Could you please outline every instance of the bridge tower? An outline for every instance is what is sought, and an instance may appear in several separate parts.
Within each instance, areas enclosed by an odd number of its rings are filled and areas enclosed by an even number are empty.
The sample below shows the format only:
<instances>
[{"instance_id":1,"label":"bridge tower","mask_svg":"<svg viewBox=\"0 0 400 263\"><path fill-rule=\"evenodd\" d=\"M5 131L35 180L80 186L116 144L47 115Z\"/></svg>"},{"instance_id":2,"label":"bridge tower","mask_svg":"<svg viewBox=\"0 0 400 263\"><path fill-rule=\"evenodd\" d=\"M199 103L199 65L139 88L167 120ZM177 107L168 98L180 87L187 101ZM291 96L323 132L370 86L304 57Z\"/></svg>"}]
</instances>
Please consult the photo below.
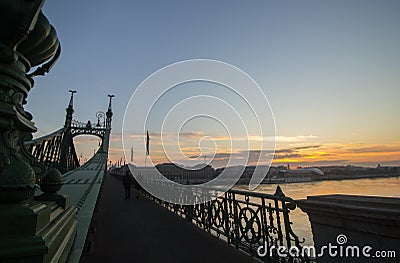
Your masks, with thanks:
<instances>
[{"instance_id":1,"label":"bridge tower","mask_svg":"<svg viewBox=\"0 0 400 263\"><path fill-rule=\"evenodd\" d=\"M75 90L68 90L71 94L70 100L67 108L66 109L66 116L64 126L64 130L62 138L61 147L60 161L57 167L60 172L63 173L76 168L79 167L79 161L75 149L73 142L73 137L71 131L73 116L74 111L73 106L73 99L76 92Z\"/></svg>"},{"instance_id":2,"label":"bridge tower","mask_svg":"<svg viewBox=\"0 0 400 263\"><path fill-rule=\"evenodd\" d=\"M115 96L113 95L108 95L109 99L109 103L107 112L106 113L106 129L105 138L103 139L102 148L104 150L108 150L110 135L112 127L111 122L112 124L112 118L113 114L112 109L112 98Z\"/></svg>"},{"instance_id":3,"label":"bridge tower","mask_svg":"<svg viewBox=\"0 0 400 263\"><path fill-rule=\"evenodd\" d=\"M111 130L111 123L113 114L112 111L112 98L116 96L112 95L108 95L109 99L109 104L108 109L106 115L107 116L106 123L106 128L110 130Z\"/></svg>"},{"instance_id":4,"label":"bridge tower","mask_svg":"<svg viewBox=\"0 0 400 263\"><path fill-rule=\"evenodd\" d=\"M70 89L71 96L66 111L64 126L52 133L25 143L28 153L33 156L34 160L48 168L57 168L61 173L65 173L74 169L80 166L73 141L74 137L81 135L92 135L101 139L100 149L108 152L109 139L111 130L111 125L113 113L111 105L111 101L114 95L109 95L109 102L108 109L106 113L99 111L96 113L97 121L84 123L73 118L74 108L74 95L76 91Z\"/></svg>"}]
</instances>

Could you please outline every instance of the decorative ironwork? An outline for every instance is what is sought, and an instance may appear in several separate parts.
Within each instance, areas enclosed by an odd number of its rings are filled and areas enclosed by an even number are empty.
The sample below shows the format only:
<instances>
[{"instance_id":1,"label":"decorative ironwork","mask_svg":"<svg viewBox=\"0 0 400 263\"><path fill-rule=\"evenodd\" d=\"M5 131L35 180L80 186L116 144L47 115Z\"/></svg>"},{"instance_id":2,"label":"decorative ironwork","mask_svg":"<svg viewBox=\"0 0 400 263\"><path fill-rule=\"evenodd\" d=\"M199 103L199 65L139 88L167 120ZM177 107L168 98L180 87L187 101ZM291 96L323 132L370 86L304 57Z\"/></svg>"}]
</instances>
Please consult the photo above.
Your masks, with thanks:
<instances>
[{"instance_id":1,"label":"decorative ironwork","mask_svg":"<svg viewBox=\"0 0 400 263\"><path fill-rule=\"evenodd\" d=\"M0 187L0 203L15 204L25 201L29 203L36 187L36 174L44 172L42 168L34 162L27 152L23 150L24 141L32 139L31 134L37 130L32 120L33 116L24 109L27 100L29 91L33 88L34 83L33 76L28 74L32 67L44 65L43 71L49 71L59 55L60 49L60 44L55 30L41 10L44 2L43 0L29 1L16 1L0 1L0 56Z\"/></svg>"},{"instance_id":2,"label":"decorative ironwork","mask_svg":"<svg viewBox=\"0 0 400 263\"><path fill-rule=\"evenodd\" d=\"M111 120L112 112L109 104L109 113L107 117L104 112L98 111L96 114L97 124L93 125L90 121L86 122L81 122L71 118L74 112L73 107L73 97L76 91L70 90L71 96L66 112L67 112L64 127L52 133L31 141L25 142L25 148L28 153L33 156L35 161L42 164L47 168L56 168L63 173L67 172L79 167L79 159L76 153L75 147L73 143L73 138L79 135L91 135L99 137L102 141L99 145L100 149L103 149L103 144L106 139L107 133L109 137L111 125L107 126L107 123L111 124Z\"/></svg>"},{"instance_id":3,"label":"decorative ironwork","mask_svg":"<svg viewBox=\"0 0 400 263\"><path fill-rule=\"evenodd\" d=\"M79 162L72 139L71 137L67 144L65 148L63 148L63 142L67 136L64 128L62 128L50 134L25 143L28 152L34 157L36 161L43 164L48 168L57 168L62 172L66 172L74 169L79 167ZM64 158L62 157L62 153L63 149L65 151ZM64 160L62 163L62 159Z\"/></svg>"},{"instance_id":4,"label":"decorative ironwork","mask_svg":"<svg viewBox=\"0 0 400 263\"><path fill-rule=\"evenodd\" d=\"M105 113L101 111L99 111L96 113L97 121L96 127L100 128L100 127L104 126L105 128ZM100 122L101 118L103 120L102 123Z\"/></svg>"},{"instance_id":5,"label":"decorative ironwork","mask_svg":"<svg viewBox=\"0 0 400 263\"><path fill-rule=\"evenodd\" d=\"M266 262L311 262L308 256L301 255L294 257L289 254L286 258L279 257L277 250L278 246L283 246L288 249L295 246L299 251L303 251L301 245L305 240L300 240L298 236L294 233L291 227L292 223L289 217L290 212L297 208L293 199L286 197L278 186L275 195L254 192L235 190L231 190L225 193L215 188L205 188L193 186L193 195L182 191L181 201L190 199L198 201L203 200L207 196L213 196L211 201L194 205L182 205L164 201L146 192L147 196L171 211L188 220L204 230L224 240L230 244L254 257ZM165 182L153 181L152 183L164 188L166 193L174 191L175 193L180 191L180 187L175 184L169 184ZM257 252L260 246L267 249L264 257L259 256Z\"/></svg>"},{"instance_id":6,"label":"decorative ironwork","mask_svg":"<svg viewBox=\"0 0 400 263\"><path fill-rule=\"evenodd\" d=\"M76 120L72 120L71 127L71 131L72 137L75 137L79 135L91 135L96 136L103 140L107 129L105 125L105 121L101 122L99 120L96 125L93 124L89 121L85 123Z\"/></svg>"}]
</instances>

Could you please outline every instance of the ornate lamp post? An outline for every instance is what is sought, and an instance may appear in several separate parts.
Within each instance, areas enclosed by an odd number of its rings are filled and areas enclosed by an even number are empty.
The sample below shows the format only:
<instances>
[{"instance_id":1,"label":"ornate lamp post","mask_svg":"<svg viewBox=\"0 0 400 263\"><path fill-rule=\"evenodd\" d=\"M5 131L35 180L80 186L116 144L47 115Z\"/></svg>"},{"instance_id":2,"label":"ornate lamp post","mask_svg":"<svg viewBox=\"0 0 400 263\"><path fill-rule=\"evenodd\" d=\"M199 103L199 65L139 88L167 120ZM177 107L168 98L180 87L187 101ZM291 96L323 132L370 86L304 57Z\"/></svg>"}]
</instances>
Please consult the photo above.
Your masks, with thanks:
<instances>
[{"instance_id":1,"label":"ornate lamp post","mask_svg":"<svg viewBox=\"0 0 400 263\"><path fill-rule=\"evenodd\" d=\"M31 114L23 110L28 94L34 83L32 76L43 75L48 72L57 59L60 53L60 45L55 30L40 10L44 1L10 0L1 0L0 5L0 23L5 26L0 27L0 154L0 203L14 203L26 201L33 195L36 181L34 171L32 167L33 162L25 152L23 142L32 138L31 133L36 131ZM32 66L40 65L49 60L51 60L31 74L27 74Z\"/></svg>"},{"instance_id":2,"label":"ornate lamp post","mask_svg":"<svg viewBox=\"0 0 400 263\"><path fill-rule=\"evenodd\" d=\"M32 202L36 184L35 173L44 173L43 169L36 169L44 166L35 163L33 158L26 150L24 142L32 139L31 133L36 131L31 114L24 110L28 94L34 84L33 77L47 73L59 57L61 50L55 29L41 11L44 0L0 0L0 7L0 81L0 262L53 262L58 258L57 262L64 262L76 234L76 222L75 218L76 208L69 206L67 198L56 193L61 186L61 174L57 169L50 170L43 179L43 197ZM56 204L61 212L60 216L54 216L52 206ZM39 66L33 73L28 74L31 68Z\"/></svg>"},{"instance_id":3,"label":"ornate lamp post","mask_svg":"<svg viewBox=\"0 0 400 263\"><path fill-rule=\"evenodd\" d=\"M97 122L96 127L99 128L105 126L105 113L102 111L98 111L96 114Z\"/></svg>"}]
</instances>

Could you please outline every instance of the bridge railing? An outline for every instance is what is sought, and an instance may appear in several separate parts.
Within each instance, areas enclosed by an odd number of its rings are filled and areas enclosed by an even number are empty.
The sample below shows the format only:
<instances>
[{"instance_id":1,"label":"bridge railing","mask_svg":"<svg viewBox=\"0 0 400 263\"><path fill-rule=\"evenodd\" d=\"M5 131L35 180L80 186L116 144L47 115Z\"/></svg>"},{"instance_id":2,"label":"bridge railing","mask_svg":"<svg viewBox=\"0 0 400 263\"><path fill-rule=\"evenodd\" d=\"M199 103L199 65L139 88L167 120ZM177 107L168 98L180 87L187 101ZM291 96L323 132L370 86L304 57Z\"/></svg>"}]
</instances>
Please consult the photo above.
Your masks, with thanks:
<instances>
[{"instance_id":1,"label":"bridge railing","mask_svg":"<svg viewBox=\"0 0 400 263\"><path fill-rule=\"evenodd\" d=\"M51 168L51 167L59 169L60 171L64 173L79 167L79 161L74 146L72 136L66 137L66 131L69 130L63 127L51 133L35 139L33 140L24 142L25 148L28 153L34 158L35 162L39 163L47 168ZM62 153L64 150L64 154Z\"/></svg>"},{"instance_id":2,"label":"bridge railing","mask_svg":"<svg viewBox=\"0 0 400 263\"><path fill-rule=\"evenodd\" d=\"M74 128L79 128L98 129L104 129L106 128L106 124L105 121L99 121L95 123L89 122L83 122L73 119L71 123L71 127Z\"/></svg>"},{"instance_id":3,"label":"bridge railing","mask_svg":"<svg viewBox=\"0 0 400 263\"><path fill-rule=\"evenodd\" d=\"M30 141L25 141L24 143L25 149L22 149L35 159L36 164L30 164L34 167L35 173L39 176L43 176L46 168L54 167L58 168L58 163L59 165L60 159L61 149L60 149L62 142L63 134L65 130L64 128L61 128L51 133L38 138L34 139ZM35 167L40 164L43 167L43 171L38 173Z\"/></svg>"},{"instance_id":4,"label":"bridge railing","mask_svg":"<svg viewBox=\"0 0 400 263\"><path fill-rule=\"evenodd\" d=\"M195 186L190 186L192 191L183 190L178 184L168 183L164 181L152 180L151 185L160 189L175 202L169 202L160 199L147 192L144 193L151 199L173 212L195 224L202 229L224 240L239 249L265 262L311 262L301 245L305 240L301 239L292 231L289 215L296 207L294 200L284 195L279 186L274 195L255 192L235 190L223 191L217 188L207 188ZM286 247L286 256L282 257L282 252L278 253L278 247ZM193 203L197 201L195 205L183 205L179 203ZM290 248L295 252L299 253L287 253ZM211 200L205 202L201 200Z\"/></svg>"}]
</instances>

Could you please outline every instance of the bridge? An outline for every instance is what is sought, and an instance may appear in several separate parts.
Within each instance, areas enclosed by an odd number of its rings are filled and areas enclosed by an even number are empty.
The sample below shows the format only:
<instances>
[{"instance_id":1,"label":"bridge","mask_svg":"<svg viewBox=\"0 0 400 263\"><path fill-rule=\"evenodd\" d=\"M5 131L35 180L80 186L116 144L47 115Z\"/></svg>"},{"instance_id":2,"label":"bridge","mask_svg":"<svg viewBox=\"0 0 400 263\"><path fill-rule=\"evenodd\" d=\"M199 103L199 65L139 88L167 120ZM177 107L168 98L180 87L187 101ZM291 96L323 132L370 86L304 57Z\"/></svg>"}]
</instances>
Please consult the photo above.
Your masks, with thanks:
<instances>
[{"instance_id":1,"label":"bridge","mask_svg":"<svg viewBox=\"0 0 400 263\"><path fill-rule=\"evenodd\" d=\"M98 199L104 176L107 170L108 152L113 112L112 111L112 101L113 95L109 95L109 102L107 112L98 111L96 115L97 121L92 125L90 121L86 123L80 122L73 118L74 109L73 102L75 91L70 90L71 94L70 100L66 110L66 116L64 126L56 131L30 141L26 141L21 149L25 155L29 157L37 177L36 181L40 186L40 190L36 188L33 206L41 205L43 211L38 212L38 217L47 217L43 222L35 221L36 224L42 223L47 224L49 237L55 231L66 232L64 235L52 237L48 240L44 239L39 250L47 246L47 254L43 259L73 262L78 262L84 249L87 235L90 229L92 218ZM90 160L80 166L73 140L78 135L91 135L100 138L101 142L97 151ZM7 246L3 252L0 248L0 258L13 258ZM56 243L58 247L51 248L51 243ZM22 254L25 252L17 249L15 253ZM24 212L31 214L34 210ZM54 187L58 188L54 190L48 189ZM54 229L54 225L60 226Z\"/></svg>"},{"instance_id":2,"label":"bridge","mask_svg":"<svg viewBox=\"0 0 400 263\"><path fill-rule=\"evenodd\" d=\"M81 122L73 118L75 91L72 90L63 127L50 134L34 139L32 133L37 131L31 114L24 109L35 78L49 72L60 56L61 46L55 30L41 10L45 0L0 0L0 23L4 26L0 28L0 262L125 262L129 261L150 262L311 262L307 254L281 256L275 248L282 246L301 252L304 240L297 236L292 229L289 214L300 205L308 214L313 227L315 243L318 249L335 240L339 232L347 239L343 234L360 243L364 241L378 249L387 249L388 243L394 251L400 247L399 230L399 199L340 195L318 196L296 201L284 195L279 186L274 194L230 190L222 193L218 189L200 188L192 185L193 193L190 197L181 186L158 181L149 182L168 193L173 192L178 199L213 197L210 201L188 205L162 200L145 191L135 192L139 197L124 201L121 182L125 167L107 174L107 163L112 120L112 95L110 95L106 113L99 111L94 122ZM100 138L101 142L97 151L89 161L80 166L73 140L78 135L91 135ZM361 258L357 261L340 258L340 262L372 262ZM334 258L325 255L322 262L339 262Z\"/></svg>"},{"instance_id":3,"label":"bridge","mask_svg":"<svg viewBox=\"0 0 400 263\"><path fill-rule=\"evenodd\" d=\"M264 241L269 242L299 242L290 231L290 223L287 216L291 208L285 204L293 201L280 196L261 197L266 202L255 206L250 201L248 194L229 192L224 198L192 207L163 202L143 191L139 200L122 201L120 178L116 175L106 177L107 162L112 119L112 95L110 95L107 113L97 112L95 122L81 122L74 119L74 95L76 91L70 90L71 94L63 127L42 137L33 139L32 133L37 131L31 114L24 109L30 91L33 87L35 78L48 74L60 56L61 48L56 31L41 10L45 0L8 0L0 1L0 22L5 26L0 29L0 262L57 262L100 261L106 258L104 252L111 253L110 261L114 261L119 248L125 248L125 253L118 258L122 261L131 261L140 250L148 254L141 254L150 262L165 260L172 262L202 261L202 257L192 258L199 250L210 263L228 260L238 262L253 262L257 246ZM88 162L80 166L73 140L78 135L92 135L101 139L100 148ZM272 240L266 240L260 235L267 234L270 229L273 233ZM155 244L162 254L148 253ZM208 234L212 232L226 239L227 243ZM275 225L267 224L267 214ZM118 248L109 250L110 241ZM130 249L130 244L134 244L136 249ZM120 225L121 219L125 224L125 228ZM102 200L102 188L104 192L104 204Z\"/></svg>"},{"instance_id":4,"label":"bridge","mask_svg":"<svg viewBox=\"0 0 400 263\"><path fill-rule=\"evenodd\" d=\"M46 171L53 168L63 172L61 178L62 184L62 188L58 191L60 195L68 198L70 202L76 209L77 233L73 244L71 250L68 255L68 262L78 262L84 249L87 234L91 226L92 217L98 198L104 175L107 169L109 141L113 114L112 109L112 101L113 95L109 95L109 103L107 112L98 111L96 114L97 121L92 125L90 121L85 123L74 119L73 116L74 111L73 102L75 91L70 90L71 94L70 100L66 110L66 116L64 126L54 132L27 142L25 144L28 151L35 159L39 163L45 166ZM80 135L91 135L100 138L101 142L97 151L91 159L87 161L84 165L80 166L73 141L73 138Z\"/></svg>"},{"instance_id":5,"label":"bridge","mask_svg":"<svg viewBox=\"0 0 400 263\"><path fill-rule=\"evenodd\" d=\"M37 181L40 186L36 191L34 200L49 207L49 226L58 224L68 226L57 230L61 232L69 230L67 234L58 238L62 240L50 261L55 258L59 261L75 262L124 261L139 255L141 261L183 262L187 261L196 262L193 258L193 254L200 250L208 251L197 262L219 262L227 260L237 262L256 262L254 258L258 258L257 248L267 242L277 245L286 242L300 247L300 241L291 230L288 214L295 204L278 191L275 195L258 195L250 192L236 191L232 190L208 203L191 206L178 205L160 200L145 191L134 194L142 196L136 200L122 200L122 182L123 169L106 176L107 172L108 151L112 120L112 101L113 95L109 95L109 103L106 113L98 111L94 122L81 122L73 118L75 91L70 90L70 98L63 127L51 133L24 143L24 151L34 159L33 163L38 175ZM78 135L91 135L102 139L99 148L92 158L80 167L73 140ZM163 251L162 255L146 254L150 246L155 246L159 251ZM165 185L166 191L179 192L181 189ZM135 249L120 251L126 244L133 245ZM58 185L56 192L45 189L54 185ZM117 248L107 249L111 239ZM190 243L186 240L188 236L192 237ZM269 259L280 259L275 255ZM163 223L158 222L161 216ZM98 210L106 211L98 214ZM268 241L262 236L269 237ZM119 233L117 238L115 232Z\"/></svg>"},{"instance_id":6,"label":"bridge","mask_svg":"<svg viewBox=\"0 0 400 263\"><path fill-rule=\"evenodd\" d=\"M109 95L110 100L108 110L106 114L99 110L96 115L97 119L97 123L93 124L89 121L86 123L73 119L73 115L74 111L73 106L73 98L76 91L70 90L71 94L70 100L66 112L65 123L63 127L47 135L25 143L28 149L29 154L33 156L37 162L43 164L47 168L57 168L60 172L65 173L79 167L79 162L73 142L73 138L80 135L91 135L99 137L101 141L100 149L107 151L108 147L111 125L112 110L111 109L111 100L114 95Z\"/></svg>"},{"instance_id":7,"label":"bridge","mask_svg":"<svg viewBox=\"0 0 400 263\"><path fill-rule=\"evenodd\" d=\"M75 91L70 90L71 96L66 111L66 117L63 127L48 135L32 140L32 133L37 131L31 114L24 109L30 91L34 85L34 79L49 73L61 54L61 45L56 31L42 11L44 0L27 1L23 0L11 1L0 1L0 23L5 26L0 27L0 262L78 262L83 250L107 166L108 151L113 111L111 105L113 95L109 95L109 101L106 113L98 112L96 121L92 123L82 123L73 118L73 102ZM85 164L80 167L73 140L78 135L93 135L101 139L101 144L96 154Z\"/></svg>"}]
</instances>

